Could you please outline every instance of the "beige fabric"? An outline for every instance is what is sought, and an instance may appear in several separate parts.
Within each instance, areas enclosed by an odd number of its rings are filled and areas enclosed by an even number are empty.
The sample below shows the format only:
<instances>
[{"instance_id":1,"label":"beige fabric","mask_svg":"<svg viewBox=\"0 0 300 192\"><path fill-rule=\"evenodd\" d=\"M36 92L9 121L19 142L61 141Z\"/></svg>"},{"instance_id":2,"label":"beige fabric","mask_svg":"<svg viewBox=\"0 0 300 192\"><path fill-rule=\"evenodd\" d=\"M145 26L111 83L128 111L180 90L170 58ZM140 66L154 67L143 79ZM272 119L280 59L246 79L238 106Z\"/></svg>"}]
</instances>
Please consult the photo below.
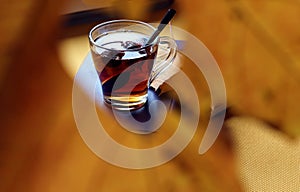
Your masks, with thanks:
<instances>
[{"instance_id":1,"label":"beige fabric","mask_svg":"<svg viewBox=\"0 0 300 192\"><path fill-rule=\"evenodd\" d=\"M231 131L234 139L234 145L242 183L244 186L245 191L291 191L300 192L300 138L296 139L292 139L280 132L271 128L270 126L254 118L239 117L228 120L227 124Z\"/></svg>"}]
</instances>

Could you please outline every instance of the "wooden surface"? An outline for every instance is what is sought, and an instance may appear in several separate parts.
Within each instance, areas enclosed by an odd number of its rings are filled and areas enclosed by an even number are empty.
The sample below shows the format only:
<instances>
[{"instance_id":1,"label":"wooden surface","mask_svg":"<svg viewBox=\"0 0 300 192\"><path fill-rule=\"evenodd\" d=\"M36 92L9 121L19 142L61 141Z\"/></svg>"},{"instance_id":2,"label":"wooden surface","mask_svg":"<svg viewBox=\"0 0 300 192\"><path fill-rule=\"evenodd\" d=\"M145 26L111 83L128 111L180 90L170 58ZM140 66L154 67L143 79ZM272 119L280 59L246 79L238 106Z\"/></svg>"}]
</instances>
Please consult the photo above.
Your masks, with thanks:
<instances>
[{"instance_id":1,"label":"wooden surface","mask_svg":"<svg viewBox=\"0 0 300 192\"><path fill-rule=\"evenodd\" d=\"M215 56L222 70L227 88L228 100L231 106L240 113L261 118L277 126L291 135L299 135L299 124L297 116L299 116L299 108L295 101L299 99L299 93L296 88L299 83L299 55L300 51L299 46L299 36L300 32L298 19L300 14L298 1L231 1L220 1L203 2L198 6L186 6L190 23L197 23L198 27L188 27L190 31L205 43Z\"/></svg>"},{"instance_id":2,"label":"wooden surface","mask_svg":"<svg viewBox=\"0 0 300 192\"><path fill-rule=\"evenodd\" d=\"M1 9L1 23L0 28L5 38L1 39L0 108L1 135L0 139L0 191L199 191L243 191L233 150L232 139L226 128L223 129L217 141L211 149L203 155L198 155L197 151L207 122L207 116L202 116L196 136L184 151L172 161L160 167L144 170L131 170L115 167L103 161L90 151L78 133L72 111L72 79L63 67L57 48L59 41L56 35L60 32L58 16L62 3L50 0L44 1L31 0L22 2L10 1L3 2ZM174 6L179 10L174 24L186 29L204 42L219 63L226 84L228 101L235 114L251 115L270 122L283 131L295 137L299 132L299 111L298 102L300 94L297 90L299 79L300 27L299 29L300 7L299 1L294 0L280 1L228 0L214 1L176 1ZM209 114L209 93L200 71L195 71L191 62L183 58L183 67L199 89L200 101L203 106L203 114ZM136 143L144 145L140 138L136 138ZM172 119L179 119L175 114L171 114ZM109 116L106 121L115 123ZM130 145L131 140L124 140ZM119 133L113 133L117 138Z\"/></svg>"}]
</instances>

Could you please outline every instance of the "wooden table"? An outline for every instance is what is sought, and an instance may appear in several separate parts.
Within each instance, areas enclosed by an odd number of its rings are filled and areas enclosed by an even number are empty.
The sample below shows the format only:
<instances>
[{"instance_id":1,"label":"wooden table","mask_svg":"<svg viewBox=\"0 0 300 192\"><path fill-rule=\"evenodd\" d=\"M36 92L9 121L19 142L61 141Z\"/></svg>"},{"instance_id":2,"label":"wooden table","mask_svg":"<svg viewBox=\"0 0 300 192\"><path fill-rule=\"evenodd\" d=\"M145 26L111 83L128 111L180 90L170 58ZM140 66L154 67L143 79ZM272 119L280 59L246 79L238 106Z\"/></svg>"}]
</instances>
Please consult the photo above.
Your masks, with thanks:
<instances>
[{"instance_id":1,"label":"wooden table","mask_svg":"<svg viewBox=\"0 0 300 192\"><path fill-rule=\"evenodd\" d=\"M78 132L74 119L72 108L72 91L74 71L66 69L67 55L76 55L80 49L80 63L76 58L76 65L81 63L87 52L87 42L81 37L59 39L57 35L61 30L57 15L62 4L51 0L41 2L34 0L26 2L4 3L2 8L4 15L0 25L8 39L1 40L0 111L1 130L0 191L156 191L239 191L246 188L240 178L235 148L236 144L228 128L224 128L212 148L202 156L197 151L208 121L210 104L209 91L202 74L187 58L181 57L182 67L197 88L201 110L201 115L197 132L186 149L170 162L156 168L141 170L131 170L114 166L97 157L86 145ZM270 122L291 135L297 135L299 131L299 109L297 101L300 95L297 90L299 71L299 22L300 6L297 0L281 1L264 1L240 0L236 1L224 0L212 1L177 1L172 5L179 10L173 24L188 30L203 42L213 54L222 70L227 90L228 102L235 115L243 114L261 118ZM167 131L160 135L157 140L139 135L128 134L124 130L120 132L111 130L110 135L124 144L137 148L150 146L143 140L148 140L153 146L164 140L171 134ZM111 116L103 114L99 116L113 127L118 126ZM168 117L170 124L178 125L178 113L171 112ZM157 12L158 19L162 12ZM13 14L19 14L18 18Z\"/></svg>"}]
</instances>

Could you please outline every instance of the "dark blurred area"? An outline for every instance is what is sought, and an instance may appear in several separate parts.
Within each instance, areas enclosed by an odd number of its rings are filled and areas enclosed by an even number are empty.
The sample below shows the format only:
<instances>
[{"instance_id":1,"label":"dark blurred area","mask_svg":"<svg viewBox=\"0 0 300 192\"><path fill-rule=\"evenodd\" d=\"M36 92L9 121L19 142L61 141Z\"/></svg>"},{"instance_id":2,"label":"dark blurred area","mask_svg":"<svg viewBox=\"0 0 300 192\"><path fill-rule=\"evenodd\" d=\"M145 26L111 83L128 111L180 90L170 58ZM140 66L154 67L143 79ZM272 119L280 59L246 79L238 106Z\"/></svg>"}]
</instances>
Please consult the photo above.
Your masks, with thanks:
<instances>
[{"instance_id":1,"label":"dark blurred area","mask_svg":"<svg viewBox=\"0 0 300 192\"><path fill-rule=\"evenodd\" d=\"M63 37L75 35L80 35L87 34L90 29L97 24L108 20L119 19L127 19L142 20L145 22L149 22L158 21L164 14L168 9L174 6L174 0L156 0L136 2L134 1L120 1L117 0L113 1L107 1L106 4L102 2L91 1L90 6L93 7L88 7L82 6L85 4L80 4L76 6L70 6L63 11L62 19L63 21L63 27L64 31L62 33ZM125 10L124 7L128 7Z\"/></svg>"}]
</instances>

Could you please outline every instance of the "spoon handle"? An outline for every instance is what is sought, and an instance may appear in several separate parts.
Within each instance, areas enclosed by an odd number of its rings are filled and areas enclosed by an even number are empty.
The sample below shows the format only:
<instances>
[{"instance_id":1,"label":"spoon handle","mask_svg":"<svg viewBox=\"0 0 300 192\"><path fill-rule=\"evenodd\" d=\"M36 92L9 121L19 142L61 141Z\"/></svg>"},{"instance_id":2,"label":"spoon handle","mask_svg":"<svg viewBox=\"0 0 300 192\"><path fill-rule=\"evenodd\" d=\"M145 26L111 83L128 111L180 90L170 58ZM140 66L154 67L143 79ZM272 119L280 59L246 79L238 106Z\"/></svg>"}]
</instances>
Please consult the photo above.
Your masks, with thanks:
<instances>
[{"instance_id":1,"label":"spoon handle","mask_svg":"<svg viewBox=\"0 0 300 192\"><path fill-rule=\"evenodd\" d=\"M176 13L177 12L173 9L169 9L167 13L164 16L156 30L155 30L151 36L148 40L146 44L147 46L147 44L151 44L156 38L159 34L165 27L170 21L174 16Z\"/></svg>"}]
</instances>

